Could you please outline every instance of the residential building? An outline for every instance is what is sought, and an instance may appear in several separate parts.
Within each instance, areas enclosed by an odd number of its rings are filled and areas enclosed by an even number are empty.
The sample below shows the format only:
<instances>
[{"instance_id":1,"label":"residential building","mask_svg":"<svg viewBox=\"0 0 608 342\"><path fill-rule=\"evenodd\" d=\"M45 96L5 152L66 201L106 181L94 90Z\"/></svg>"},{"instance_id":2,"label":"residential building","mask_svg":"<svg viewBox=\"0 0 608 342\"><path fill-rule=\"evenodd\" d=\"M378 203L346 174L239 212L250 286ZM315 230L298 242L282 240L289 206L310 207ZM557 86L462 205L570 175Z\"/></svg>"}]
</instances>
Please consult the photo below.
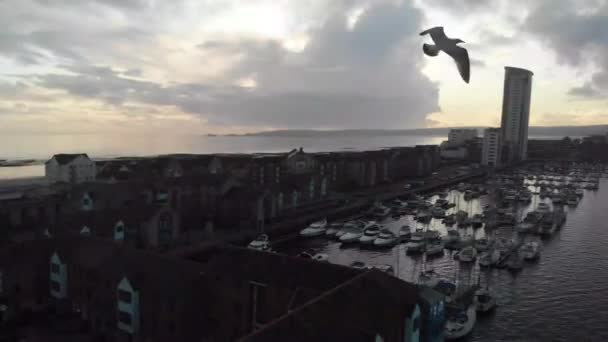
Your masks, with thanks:
<instances>
[{"instance_id":1,"label":"residential building","mask_svg":"<svg viewBox=\"0 0 608 342\"><path fill-rule=\"evenodd\" d=\"M295 341L361 340L372 341L420 341L421 326L425 321L421 307L425 305L416 286L377 270L361 270L284 255L228 246L215 246L191 251L182 257L162 255L134 249L94 237L53 237L13 245L0 249L0 271L3 281L3 289L0 298L6 307L7 316L18 317L29 310L47 312L46 307L64 310L86 322L90 333L114 341L284 341L286 336ZM52 316L54 322L60 325L60 316ZM68 332L61 340L69 340Z\"/></svg>"},{"instance_id":2,"label":"residential building","mask_svg":"<svg viewBox=\"0 0 608 342\"><path fill-rule=\"evenodd\" d=\"M465 146L462 146L458 147L450 147L442 148L440 154L441 154L441 158L445 159L456 160L464 160L468 158L468 150Z\"/></svg>"},{"instance_id":3,"label":"residential building","mask_svg":"<svg viewBox=\"0 0 608 342\"><path fill-rule=\"evenodd\" d=\"M501 165L502 142L501 135L501 129L497 128L488 128L484 130L483 144L482 147L482 153L481 164L487 166L491 166L496 167Z\"/></svg>"},{"instance_id":4,"label":"residential building","mask_svg":"<svg viewBox=\"0 0 608 342\"><path fill-rule=\"evenodd\" d=\"M508 163L521 161L527 158L528 133L532 83L532 78L533 74L530 70L512 67L505 67L502 114L501 125L501 133L502 143L505 147L506 154L502 157Z\"/></svg>"},{"instance_id":5,"label":"residential building","mask_svg":"<svg viewBox=\"0 0 608 342\"><path fill-rule=\"evenodd\" d=\"M94 161L89 158L87 154L57 154L45 163L45 176L50 182L79 183L94 181L96 176L96 165Z\"/></svg>"},{"instance_id":6,"label":"residential building","mask_svg":"<svg viewBox=\"0 0 608 342\"><path fill-rule=\"evenodd\" d=\"M450 129L448 136L448 145L451 147L458 147L464 145L464 143L477 137L478 133L476 129Z\"/></svg>"}]
</instances>

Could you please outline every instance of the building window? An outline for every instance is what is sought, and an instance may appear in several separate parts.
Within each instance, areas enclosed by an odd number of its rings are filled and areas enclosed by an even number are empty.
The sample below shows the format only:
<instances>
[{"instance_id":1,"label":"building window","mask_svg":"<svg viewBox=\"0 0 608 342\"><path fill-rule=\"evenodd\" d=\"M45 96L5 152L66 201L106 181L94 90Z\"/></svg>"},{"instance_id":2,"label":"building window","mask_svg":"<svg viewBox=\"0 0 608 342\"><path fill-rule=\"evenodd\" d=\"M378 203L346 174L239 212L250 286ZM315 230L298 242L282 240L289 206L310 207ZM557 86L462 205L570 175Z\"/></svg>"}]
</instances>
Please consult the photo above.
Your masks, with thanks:
<instances>
[{"instance_id":1,"label":"building window","mask_svg":"<svg viewBox=\"0 0 608 342\"><path fill-rule=\"evenodd\" d=\"M61 290L61 284L58 282L54 280L52 280L51 283L51 289L56 292L60 292Z\"/></svg>"},{"instance_id":2,"label":"building window","mask_svg":"<svg viewBox=\"0 0 608 342\"><path fill-rule=\"evenodd\" d=\"M131 303L132 297L130 292L120 289L118 291L118 295L119 301L126 303Z\"/></svg>"},{"instance_id":3,"label":"building window","mask_svg":"<svg viewBox=\"0 0 608 342\"><path fill-rule=\"evenodd\" d=\"M123 311L119 311L118 314L118 319L120 323L127 325L131 325L132 321L132 317L131 314Z\"/></svg>"}]
</instances>

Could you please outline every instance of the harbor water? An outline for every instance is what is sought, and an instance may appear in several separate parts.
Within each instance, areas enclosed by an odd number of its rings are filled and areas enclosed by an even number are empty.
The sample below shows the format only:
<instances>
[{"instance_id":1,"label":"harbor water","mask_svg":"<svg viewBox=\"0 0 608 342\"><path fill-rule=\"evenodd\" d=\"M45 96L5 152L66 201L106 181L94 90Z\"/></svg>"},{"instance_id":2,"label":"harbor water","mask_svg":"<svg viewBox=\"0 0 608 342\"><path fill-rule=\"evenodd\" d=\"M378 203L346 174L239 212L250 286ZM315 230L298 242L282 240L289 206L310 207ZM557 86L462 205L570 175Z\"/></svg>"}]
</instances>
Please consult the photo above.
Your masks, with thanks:
<instances>
[{"instance_id":1,"label":"harbor water","mask_svg":"<svg viewBox=\"0 0 608 342\"><path fill-rule=\"evenodd\" d=\"M323 237L290 240L274 247L279 252L295 255L303 251L328 254L331 263L346 265L358 260L370 266L391 264L400 278L414 282L422 270L432 270L462 286L473 285L480 279L483 286L487 282L498 303L497 309L490 314L480 316L473 331L465 340L470 341L608 341L608 179L602 177L598 191L587 190L576 207L566 206L567 220L564 226L549 238L542 240L542 254L538 261L525 263L523 270L515 274L504 269L481 269L475 264L466 265L454 260L454 251L445 250L443 255L427 259L422 256L410 256L405 253L405 244L398 245L388 250L365 249L357 244L345 247L337 241ZM462 192L454 190L449 192L447 200L457 204L447 214L463 209L471 214L481 213L484 205L492 204L493 198L489 195L465 202ZM424 226L416 223L410 215L397 219L389 218L382 223L395 233L401 226L407 224L413 228ZM461 235L469 233L477 238L494 234L513 234L500 228L491 229L467 227L460 230ZM541 202L551 203L550 199L540 199L538 195L534 195L530 204L517 204L518 216L523 217L527 211L533 210ZM446 228L439 219L433 219L426 228L435 229L446 235Z\"/></svg>"}]
</instances>

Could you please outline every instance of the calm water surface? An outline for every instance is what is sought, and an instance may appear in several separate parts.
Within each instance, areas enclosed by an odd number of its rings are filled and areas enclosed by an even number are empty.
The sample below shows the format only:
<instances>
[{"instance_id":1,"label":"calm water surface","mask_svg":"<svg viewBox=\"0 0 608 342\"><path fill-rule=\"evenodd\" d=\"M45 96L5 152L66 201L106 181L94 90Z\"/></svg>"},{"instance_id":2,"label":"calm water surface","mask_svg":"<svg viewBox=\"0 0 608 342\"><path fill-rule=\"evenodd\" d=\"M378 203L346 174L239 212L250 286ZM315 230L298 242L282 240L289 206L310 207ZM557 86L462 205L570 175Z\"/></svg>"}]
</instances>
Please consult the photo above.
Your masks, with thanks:
<instances>
[{"instance_id":1,"label":"calm water surface","mask_svg":"<svg viewBox=\"0 0 608 342\"><path fill-rule=\"evenodd\" d=\"M493 314L481 317L468 341L608 341L608 180L604 178L601 182L599 191L587 191L577 207L567 207L568 218L566 224L548 240L543 240L544 247L540 260L535 263L526 263L524 269L515 275L506 270L491 269L481 271L481 282L488 281L500 305ZM464 266L453 260L451 252L446 251L444 255L423 262L421 257L406 256L403 244L387 251L364 250L357 246L341 248L339 243L322 238L310 240L296 240L276 247L280 251L293 255L305 250L329 254L330 262L347 265L356 260L362 261L369 265L389 264L399 270L398 274L404 280L415 281L422 268L431 269L464 285L476 282L479 270L477 266ZM458 204L447 213L463 209L471 214L480 213L485 204L492 201L487 195L467 203L458 192L452 191L447 199ZM398 220L388 219L386 224L396 232L403 223L415 228L416 224L409 216ZM522 216L542 201L536 194L531 204L518 207ZM445 233L445 227L434 218L428 226ZM478 238L486 234L483 228L477 229L467 228L469 233L474 233ZM511 235L510 231L496 230L501 234Z\"/></svg>"}]
</instances>

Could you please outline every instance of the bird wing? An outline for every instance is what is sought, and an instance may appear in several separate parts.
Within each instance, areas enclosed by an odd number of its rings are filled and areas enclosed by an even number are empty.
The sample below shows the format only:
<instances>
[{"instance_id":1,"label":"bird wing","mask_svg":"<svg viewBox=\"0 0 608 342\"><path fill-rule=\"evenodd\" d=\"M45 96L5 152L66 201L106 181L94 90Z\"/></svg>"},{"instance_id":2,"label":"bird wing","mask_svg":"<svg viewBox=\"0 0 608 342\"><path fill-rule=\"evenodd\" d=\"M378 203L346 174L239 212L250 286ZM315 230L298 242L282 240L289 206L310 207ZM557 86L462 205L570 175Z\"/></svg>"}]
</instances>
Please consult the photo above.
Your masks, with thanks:
<instances>
[{"instance_id":1,"label":"bird wing","mask_svg":"<svg viewBox=\"0 0 608 342\"><path fill-rule=\"evenodd\" d=\"M469 57L468 53L466 49L458 46L454 46L454 47L445 52L453 58L456 63L459 72L461 76L466 83L469 83L470 75L470 64Z\"/></svg>"},{"instance_id":2,"label":"bird wing","mask_svg":"<svg viewBox=\"0 0 608 342\"><path fill-rule=\"evenodd\" d=\"M437 43L446 39L447 39L442 26L438 26L426 30L420 33L421 36L428 34L430 34L431 37L435 43Z\"/></svg>"}]
</instances>

